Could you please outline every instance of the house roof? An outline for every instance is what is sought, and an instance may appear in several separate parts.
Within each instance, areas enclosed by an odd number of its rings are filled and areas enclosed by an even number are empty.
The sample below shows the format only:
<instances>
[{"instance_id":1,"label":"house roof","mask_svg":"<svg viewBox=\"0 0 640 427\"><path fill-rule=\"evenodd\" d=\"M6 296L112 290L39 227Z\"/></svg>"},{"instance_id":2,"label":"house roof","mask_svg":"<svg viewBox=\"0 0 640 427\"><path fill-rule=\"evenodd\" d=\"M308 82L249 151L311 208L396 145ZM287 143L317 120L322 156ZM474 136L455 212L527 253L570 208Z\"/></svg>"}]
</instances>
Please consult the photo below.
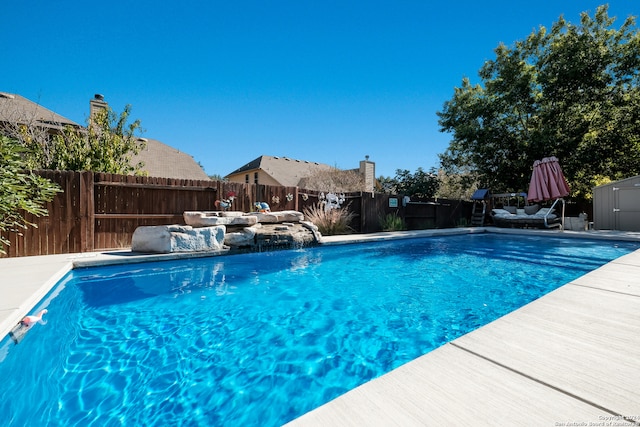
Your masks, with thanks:
<instances>
[{"instance_id":1,"label":"house roof","mask_svg":"<svg viewBox=\"0 0 640 427\"><path fill-rule=\"evenodd\" d=\"M144 162L142 170L146 171L149 176L157 177L183 179L206 180L210 179L200 165L196 162L192 156L166 144L154 139L141 138L141 140L146 141L146 147L137 155L132 158L132 163Z\"/></svg>"},{"instance_id":2,"label":"house roof","mask_svg":"<svg viewBox=\"0 0 640 427\"><path fill-rule=\"evenodd\" d=\"M335 168L328 165L320 163L302 160L292 159L287 157L271 156L263 155L228 174L227 177L234 175L257 170L261 170L270 176L282 186L298 186L300 180L310 176L313 171L320 170L330 170Z\"/></svg>"},{"instance_id":3,"label":"house roof","mask_svg":"<svg viewBox=\"0 0 640 427\"><path fill-rule=\"evenodd\" d=\"M146 139L146 148L133 158L133 163L143 162L145 166L143 168L150 176L166 178L204 180L210 179L199 164L189 155L154 139ZM19 95L4 92L0 92L0 122L8 122L32 125L37 125L47 128L60 130L67 125L78 127L82 126Z\"/></svg>"},{"instance_id":4,"label":"house roof","mask_svg":"<svg viewBox=\"0 0 640 427\"><path fill-rule=\"evenodd\" d=\"M35 124L54 129L61 129L66 125L78 127L82 126L77 123L17 94L12 94L4 92L0 92L0 121L24 124Z\"/></svg>"}]
</instances>

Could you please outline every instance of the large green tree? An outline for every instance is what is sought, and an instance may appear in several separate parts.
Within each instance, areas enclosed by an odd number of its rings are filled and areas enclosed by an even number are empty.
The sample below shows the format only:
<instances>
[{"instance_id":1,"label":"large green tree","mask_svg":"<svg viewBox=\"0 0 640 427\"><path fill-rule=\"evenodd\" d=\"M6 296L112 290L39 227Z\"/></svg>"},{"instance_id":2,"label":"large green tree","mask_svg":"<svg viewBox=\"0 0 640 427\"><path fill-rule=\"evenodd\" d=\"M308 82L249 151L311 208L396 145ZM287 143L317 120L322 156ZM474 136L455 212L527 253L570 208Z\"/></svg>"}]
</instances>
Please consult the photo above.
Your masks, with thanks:
<instances>
[{"instance_id":1,"label":"large green tree","mask_svg":"<svg viewBox=\"0 0 640 427\"><path fill-rule=\"evenodd\" d=\"M420 198L433 198L438 191L440 183L436 170L432 168L428 173L421 168L419 168L413 174L408 170L397 169L394 179L395 185L395 190L399 193Z\"/></svg>"},{"instance_id":2,"label":"large green tree","mask_svg":"<svg viewBox=\"0 0 640 427\"><path fill-rule=\"evenodd\" d=\"M418 168L415 173L411 173L409 170L397 169L394 178L381 176L377 177L377 189L388 194L402 194L419 198L433 198L438 194L441 187L441 182L437 171L433 167L427 172L421 168Z\"/></svg>"},{"instance_id":3,"label":"large green tree","mask_svg":"<svg viewBox=\"0 0 640 427\"><path fill-rule=\"evenodd\" d=\"M57 192L61 191L58 185L25 169L25 160L26 148L16 140L0 135L0 253L5 253L5 247L10 243L7 232L20 232L30 226L36 226L27 219L29 214L37 217L47 215L46 202L51 201Z\"/></svg>"},{"instance_id":4,"label":"large green tree","mask_svg":"<svg viewBox=\"0 0 640 427\"><path fill-rule=\"evenodd\" d=\"M480 84L474 84L466 77L438 114L441 131L451 133L453 137L447 150L440 155L442 167L449 173L471 171L482 185L497 191L526 191L535 160L550 156L558 157L576 198L589 198L594 185L640 173L640 36L634 17L628 17L619 28L614 28L615 18L608 17L608 6L599 6L593 17L582 12L580 25L571 24L560 17L549 31L542 27L511 47L501 44L495 50L495 59L486 62L479 71Z\"/></svg>"}]
</instances>

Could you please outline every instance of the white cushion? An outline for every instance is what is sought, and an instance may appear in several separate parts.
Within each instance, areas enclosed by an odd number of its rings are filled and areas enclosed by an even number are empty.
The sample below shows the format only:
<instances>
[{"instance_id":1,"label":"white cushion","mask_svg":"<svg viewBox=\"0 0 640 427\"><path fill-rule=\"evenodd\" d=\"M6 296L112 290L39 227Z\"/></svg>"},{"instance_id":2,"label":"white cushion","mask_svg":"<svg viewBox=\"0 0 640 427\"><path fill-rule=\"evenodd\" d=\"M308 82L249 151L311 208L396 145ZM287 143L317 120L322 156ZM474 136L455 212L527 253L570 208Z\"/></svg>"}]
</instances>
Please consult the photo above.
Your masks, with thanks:
<instances>
[{"instance_id":1,"label":"white cushion","mask_svg":"<svg viewBox=\"0 0 640 427\"><path fill-rule=\"evenodd\" d=\"M512 215L511 213L503 209L492 209L494 216L501 216L508 215Z\"/></svg>"},{"instance_id":2,"label":"white cushion","mask_svg":"<svg viewBox=\"0 0 640 427\"><path fill-rule=\"evenodd\" d=\"M545 216L550 210L550 208L542 208L534 215L539 216ZM551 213L552 215L555 210L554 208L552 211L551 209Z\"/></svg>"}]
</instances>

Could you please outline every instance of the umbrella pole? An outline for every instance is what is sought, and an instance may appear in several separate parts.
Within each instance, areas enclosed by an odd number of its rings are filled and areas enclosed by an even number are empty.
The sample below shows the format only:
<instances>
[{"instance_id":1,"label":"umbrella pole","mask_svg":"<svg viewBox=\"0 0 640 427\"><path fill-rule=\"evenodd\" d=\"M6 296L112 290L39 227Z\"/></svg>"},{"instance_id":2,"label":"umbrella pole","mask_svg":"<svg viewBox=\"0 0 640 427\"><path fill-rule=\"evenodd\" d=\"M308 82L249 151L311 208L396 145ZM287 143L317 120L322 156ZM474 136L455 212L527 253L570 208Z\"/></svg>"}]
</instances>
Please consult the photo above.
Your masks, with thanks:
<instances>
[{"instance_id":1,"label":"umbrella pole","mask_svg":"<svg viewBox=\"0 0 640 427\"><path fill-rule=\"evenodd\" d=\"M565 203L564 199L560 198L555 200L544 217L544 223L546 228L558 227L562 230L566 229L565 228ZM559 201L563 202L562 203L562 216L561 223L559 224L548 224L548 215L550 215L553 210L558 202Z\"/></svg>"}]
</instances>

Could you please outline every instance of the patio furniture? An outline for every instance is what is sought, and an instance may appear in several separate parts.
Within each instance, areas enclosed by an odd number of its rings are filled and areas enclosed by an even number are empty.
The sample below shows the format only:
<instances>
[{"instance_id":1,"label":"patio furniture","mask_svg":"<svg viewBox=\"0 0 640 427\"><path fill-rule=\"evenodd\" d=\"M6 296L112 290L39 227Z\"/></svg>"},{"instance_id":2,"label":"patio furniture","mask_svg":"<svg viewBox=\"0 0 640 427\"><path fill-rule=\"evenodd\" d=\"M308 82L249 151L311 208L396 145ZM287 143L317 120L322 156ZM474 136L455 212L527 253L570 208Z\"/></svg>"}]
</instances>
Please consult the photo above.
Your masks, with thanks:
<instances>
[{"instance_id":1,"label":"patio furniture","mask_svg":"<svg viewBox=\"0 0 640 427\"><path fill-rule=\"evenodd\" d=\"M541 208L537 205L528 205L521 209L510 206L506 206L502 209L492 209L492 217L494 225L505 228L541 228L562 227L562 219L555 214L555 208Z\"/></svg>"}]
</instances>

